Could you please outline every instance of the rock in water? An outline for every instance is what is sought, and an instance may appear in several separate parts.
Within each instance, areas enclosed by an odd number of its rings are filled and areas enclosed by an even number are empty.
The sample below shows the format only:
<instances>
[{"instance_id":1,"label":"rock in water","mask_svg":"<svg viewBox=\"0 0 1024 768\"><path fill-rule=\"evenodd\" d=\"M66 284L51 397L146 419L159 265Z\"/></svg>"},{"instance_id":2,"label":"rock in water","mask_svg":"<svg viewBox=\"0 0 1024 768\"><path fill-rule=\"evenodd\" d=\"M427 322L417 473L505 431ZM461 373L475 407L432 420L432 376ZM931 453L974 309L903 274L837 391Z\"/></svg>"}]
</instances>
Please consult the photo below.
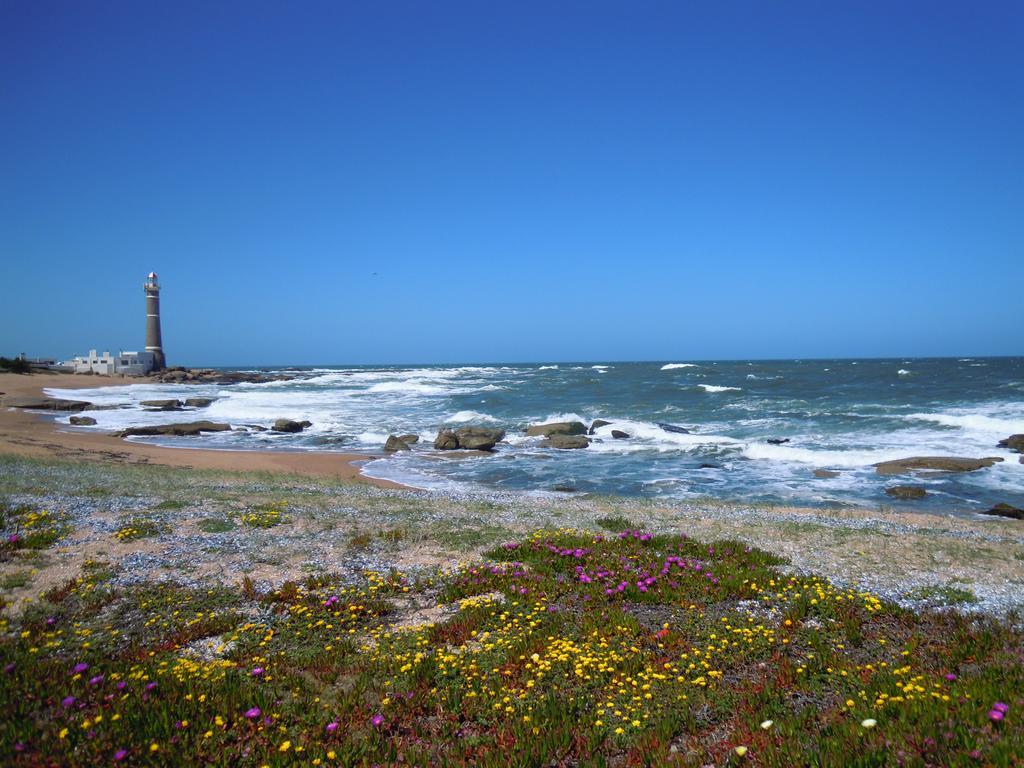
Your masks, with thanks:
<instances>
[{"instance_id":1,"label":"rock in water","mask_svg":"<svg viewBox=\"0 0 1024 768\"><path fill-rule=\"evenodd\" d=\"M439 431L434 443L434 448L440 450L455 450L459 448L459 443L458 438L452 430L443 429Z\"/></svg>"},{"instance_id":2,"label":"rock in water","mask_svg":"<svg viewBox=\"0 0 1024 768\"><path fill-rule=\"evenodd\" d=\"M553 435L586 435L588 430L582 422L574 421L572 422L559 422L528 426L525 433L529 436L534 436L549 437Z\"/></svg>"},{"instance_id":3,"label":"rock in water","mask_svg":"<svg viewBox=\"0 0 1024 768\"><path fill-rule=\"evenodd\" d=\"M664 431L672 433L685 434L691 434L690 430L686 428L666 423L659 423L656 425Z\"/></svg>"},{"instance_id":4,"label":"rock in water","mask_svg":"<svg viewBox=\"0 0 1024 768\"><path fill-rule=\"evenodd\" d=\"M383 450L387 452L408 451L412 449L405 442L395 435L390 435L387 439L385 444Z\"/></svg>"},{"instance_id":5,"label":"rock in water","mask_svg":"<svg viewBox=\"0 0 1024 768\"><path fill-rule=\"evenodd\" d=\"M115 433L118 437L164 435L187 436L196 436L203 432L218 432L227 431L231 429L229 424L206 421L136 427L132 427Z\"/></svg>"},{"instance_id":6,"label":"rock in water","mask_svg":"<svg viewBox=\"0 0 1024 768\"><path fill-rule=\"evenodd\" d=\"M1014 434L1003 440L999 441L998 447L1002 447L1018 453L1024 453L1024 434Z\"/></svg>"},{"instance_id":7,"label":"rock in water","mask_svg":"<svg viewBox=\"0 0 1024 768\"><path fill-rule=\"evenodd\" d=\"M627 433L623 431L614 429L611 432L611 436L615 439L629 439L631 436Z\"/></svg>"},{"instance_id":8,"label":"rock in water","mask_svg":"<svg viewBox=\"0 0 1024 768\"><path fill-rule=\"evenodd\" d=\"M19 397L9 397L4 399L3 403L5 407L24 409L64 411L82 411L89 407L91 403L83 401L43 398Z\"/></svg>"},{"instance_id":9,"label":"rock in water","mask_svg":"<svg viewBox=\"0 0 1024 768\"><path fill-rule=\"evenodd\" d=\"M770 438L765 441L769 444L776 445L780 445L785 444L790 442L789 438L780 439L778 438Z\"/></svg>"},{"instance_id":10,"label":"rock in water","mask_svg":"<svg viewBox=\"0 0 1024 768\"><path fill-rule=\"evenodd\" d=\"M195 398L189 398L184 401L184 406L189 407L200 408L208 406L217 399L215 398L210 398L199 397Z\"/></svg>"},{"instance_id":11,"label":"rock in water","mask_svg":"<svg viewBox=\"0 0 1024 768\"><path fill-rule=\"evenodd\" d=\"M152 400L140 401L140 405L150 410L171 411L181 409L182 403L176 399L165 399L163 400Z\"/></svg>"},{"instance_id":12,"label":"rock in water","mask_svg":"<svg viewBox=\"0 0 1024 768\"><path fill-rule=\"evenodd\" d=\"M982 512L981 514L1004 517L1017 520L1024 520L1024 510L1017 508L1005 503L998 503L990 509Z\"/></svg>"},{"instance_id":13,"label":"rock in water","mask_svg":"<svg viewBox=\"0 0 1024 768\"><path fill-rule=\"evenodd\" d=\"M590 444L588 438L582 435L570 435L557 433L549 436L543 444L546 447L566 450L571 449L580 449L587 448Z\"/></svg>"},{"instance_id":14,"label":"rock in water","mask_svg":"<svg viewBox=\"0 0 1024 768\"><path fill-rule=\"evenodd\" d=\"M495 444L504 439L506 433L501 429L468 426L459 428L454 431L460 448L470 450L490 451L494 448Z\"/></svg>"},{"instance_id":15,"label":"rock in water","mask_svg":"<svg viewBox=\"0 0 1024 768\"><path fill-rule=\"evenodd\" d=\"M97 423L95 418L84 416L71 416L69 419L69 423L73 425L84 426L89 426L94 425Z\"/></svg>"},{"instance_id":16,"label":"rock in water","mask_svg":"<svg viewBox=\"0 0 1024 768\"><path fill-rule=\"evenodd\" d=\"M419 442L419 435L413 434L404 434L397 436L400 440L408 445L411 445Z\"/></svg>"},{"instance_id":17,"label":"rock in water","mask_svg":"<svg viewBox=\"0 0 1024 768\"><path fill-rule=\"evenodd\" d=\"M904 459L882 462L874 464L877 473L883 475L898 474L922 470L929 470L949 472L968 472L989 467L998 462L1004 461L1001 457L969 458L959 457L912 457Z\"/></svg>"},{"instance_id":18,"label":"rock in water","mask_svg":"<svg viewBox=\"0 0 1024 768\"><path fill-rule=\"evenodd\" d=\"M813 471L814 478L825 479L837 477L841 474L836 471L821 469L817 469Z\"/></svg>"},{"instance_id":19,"label":"rock in water","mask_svg":"<svg viewBox=\"0 0 1024 768\"><path fill-rule=\"evenodd\" d=\"M302 431L306 428L312 426L312 423L306 420L300 422L288 419L277 419L274 423L272 430L276 432L291 433L297 433Z\"/></svg>"},{"instance_id":20,"label":"rock in water","mask_svg":"<svg viewBox=\"0 0 1024 768\"><path fill-rule=\"evenodd\" d=\"M925 488L918 486L893 486L885 489L885 493L892 498L904 500L916 500L924 498L928 495Z\"/></svg>"},{"instance_id":21,"label":"rock in water","mask_svg":"<svg viewBox=\"0 0 1024 768\"><path fill-rule=\"evenodd\" d=\"M611 422L605 420L599 419L595 419L591 425L589 432L590 435L594 435L597 429L603 426L611 424Z\"/></svg>"}]
</instances>

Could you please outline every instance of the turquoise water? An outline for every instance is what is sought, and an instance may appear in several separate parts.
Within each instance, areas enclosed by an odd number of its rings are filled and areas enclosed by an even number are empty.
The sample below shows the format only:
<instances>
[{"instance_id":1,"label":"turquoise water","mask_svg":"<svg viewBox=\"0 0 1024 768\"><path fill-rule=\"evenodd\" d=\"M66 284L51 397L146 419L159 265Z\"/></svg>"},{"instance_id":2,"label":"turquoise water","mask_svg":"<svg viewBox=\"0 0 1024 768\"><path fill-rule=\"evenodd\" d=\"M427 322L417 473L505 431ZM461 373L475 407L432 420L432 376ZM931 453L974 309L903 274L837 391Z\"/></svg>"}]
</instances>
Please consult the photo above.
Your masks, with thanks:
<instances>
[{"instance_id":1,"label":"turquoise water","mask_svg":"<svg viewBox=\"0 0 1024 768\"><path fill-rule=\"evenodd\" d=\"M425 488L551 490L558 486L596 493L812 504L844 503L969 512L1001 501L1024 507L1024 467L1017 456L995 446L999 439L1024 431L1024 358L747 361L673 361L630 363L319 368L295 370L295 381L224 387L145 384L75 393L76 397L131 407L95 413L98 430L169 421L167 413L146 413L136 406L141 399L205 395L219 398L200 417L237 424L267 424L280 417L311 420L315 425L300 435L236 432L162 442L189 446L258 449L378 451L388 434L415 433L422 436L417 450L369 462L363 472ZM909 480L878 477L871 463L917 455L1002 456L1004 463L974 473L913 479L930 490L928 499L901 504L884 495L885 486ZM504 427L509 437L492 454L454 457L431 448L439 427L468 424ZM608 419L588 450L554 451L521 433L525 425L550 421ZM839 471L836 478L814 479L815 468ZM629 440L611 439L611 428L629 433ZM667 432L659 423L683 427L691 433Z\"/></svg>"}]
</instances>

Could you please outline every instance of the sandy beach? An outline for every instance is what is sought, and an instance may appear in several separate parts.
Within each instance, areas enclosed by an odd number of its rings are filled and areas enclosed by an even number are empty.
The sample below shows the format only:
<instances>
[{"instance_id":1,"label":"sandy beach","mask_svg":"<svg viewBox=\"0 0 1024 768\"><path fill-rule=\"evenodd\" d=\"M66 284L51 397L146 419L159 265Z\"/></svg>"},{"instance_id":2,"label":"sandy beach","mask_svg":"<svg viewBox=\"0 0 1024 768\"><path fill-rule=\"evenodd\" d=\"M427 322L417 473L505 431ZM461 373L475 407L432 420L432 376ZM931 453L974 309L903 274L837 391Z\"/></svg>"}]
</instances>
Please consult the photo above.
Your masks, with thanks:
<instances>
[{"instance_id":1,"label":"sandy beach","mask_svg":"<svg viewBox=\"0 0 1024 768\"><path fill-rule=\"evenodd\" d=\"M191 449L183 450L130 442L114 436L62 427L50 417L3 407L3 399L18 397L43 397L46 388L75 389L126 386L141 381L137 379L111 376L40 373L25 375L1 373L0 380L0 452L32 457L50 457L135 464L153 464L178 467L232 471L266 471L313 477L326 477L364 482L383 487L398 488L402 486L387 481L364 477L359 474L359 463L369 460L367 455L322 452L314 453Z\"/></svg>"}]
</instances>

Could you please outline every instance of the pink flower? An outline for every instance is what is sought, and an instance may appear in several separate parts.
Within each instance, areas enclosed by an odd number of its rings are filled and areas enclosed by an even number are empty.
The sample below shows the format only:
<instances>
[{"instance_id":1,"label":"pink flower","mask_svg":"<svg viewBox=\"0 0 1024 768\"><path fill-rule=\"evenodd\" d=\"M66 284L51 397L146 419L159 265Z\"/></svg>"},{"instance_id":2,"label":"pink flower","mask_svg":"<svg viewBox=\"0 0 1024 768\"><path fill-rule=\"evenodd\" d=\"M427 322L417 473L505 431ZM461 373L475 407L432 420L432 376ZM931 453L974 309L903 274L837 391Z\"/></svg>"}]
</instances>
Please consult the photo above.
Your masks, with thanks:
<instances>
[{"instance_id":1,"label":"pink flower","mask_svg":"<svg viewBox=\"0 0 1024 768\"><path fill-rule=\"evenodd\" d=\"M992 709L1000 712L1006 714L1009 708L1008 705L1002 702L997 702L993 705Z\"/></svg>"},{"instance_id":2,"label":"pink flower","mask_svg":"<svg viewBox=\"0 0 1024 768\"><path fill-rule=\"evenodd\" d=\"M73 696L68 696L63 699L61 703L64 708L68 708L72 706L76 702L76 698Z\"/></svg>"},{"instance_id":3,"label":"pink flower","mask_svg":"<svg viewBox=\"0 0 1024 768\"><path fill-rule=\"evenodd\" d=\"M114 762L119 762L123 760L128 754L127 750L123 749L119 749L114 753L113 758Z\"/></svg>"},{"instance_id":4,"label":"pink flower","mask_svg":"<svg viewBox=\"0 0 1024 768\"><path fill-rule=\"evenodd\" d=\"M251 674L256 677L263 675L264 671L263 667L254 667Z\"/></svg>"},{"instance_id":5,"label":"pink flower","mask_svg":"<svg viewBox=\"0 0 1024 768\"><path fill-rule=\"evenodd\" d=\"M371 719L371 724L375 727L380 727L384 721L384 718L382 714L379 713L374 715Z\"/></svg>"},{"instance_id":6,"label":"pink flower","mask_svg":"<svg viewBox=\"0 0 1024 768\"><path fill-rule=\"evenodd\" d=\"M330 722L326 727L327 732L331 734L335 733L339 726L339 722Z\"/></svg>"},{"instance_id":7,"label":"pink flower","mask_svg":"<svg viewBox=\"0 0 1024 768\"><path fill-rule=\"evenodd\" d=\"M73 669L73 674L80 674L88 670L89 666L87 663L82 662L75 665Z\"/></svg>"},{"instance_id":8,"label":"pink flower","mask_svg":"<svg viewBox=\"0 0 1024 768\"><path fill-rule=\"evenodd\" d=\"M257 718L260 716L261 712L260 708L256 707L253 707L245 712L245 717L251 719Z\"/></svg>"},{"instance_id":9,"label":"pink flower","mask_svg":"<svg viewBox=\"0 0 1024 768\"><path fill-rule=\"evenodd\" d=\"M1005 713L994 708L988 712L988 718L994 722L998 722L1004 720Z\"/></svg>"},{"instance_id":10,"label":"pink flower","mask_svg":"<svg viewBox=\"0 0 1024 768\"><path fill-rule=\"evenodd\" d=\"M946 680L951 682L956 680L957 676L953 673L948 673L944 676Z\"/></svg>"}]
</instances>

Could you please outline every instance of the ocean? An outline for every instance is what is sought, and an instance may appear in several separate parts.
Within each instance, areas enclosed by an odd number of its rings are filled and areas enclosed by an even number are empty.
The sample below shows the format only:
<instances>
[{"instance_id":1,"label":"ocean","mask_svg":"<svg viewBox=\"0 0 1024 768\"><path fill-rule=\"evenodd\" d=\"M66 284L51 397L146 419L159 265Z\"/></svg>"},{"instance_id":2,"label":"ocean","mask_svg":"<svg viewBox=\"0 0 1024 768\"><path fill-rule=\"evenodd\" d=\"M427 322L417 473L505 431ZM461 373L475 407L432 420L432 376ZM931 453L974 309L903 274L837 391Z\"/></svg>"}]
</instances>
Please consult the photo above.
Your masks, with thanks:
<instances>
[{"instance_id":1,"label":"ocean","mask_svg":"<svg viewBox=\"0 0 1024 768\"><path fill-rule=\"evenodd\" d=\"M819 506L842 504L971 514L1001 501L1024 508L1024 469L1019 455L997 447L997 441L1024 430L1024 358L945 358L754 361L697 361L329 367L274 370L293 373L294 380L224 386L139 383L127 387L47 391L51 394L122 408L92 411L98 430L199 419L268 426L277 418L308 419L314 425L301 434L241 431L177 438L131 438L178 446L226 449L379 452L389 434L416 433L422 438L414 450L367 461L362 473L424 489L566 492ZM893 477L877 476L872 463L920 455L1001 456L1004 462L972 473ZM433 450L432 443L440 426L499 426L508 433L493 453L467 456ZM575 420L589 424L597 418L612 423L597 430L589 449L563 451L548 449L522 432L528 424ZM137 404L143 399L216 397L210 407L187 413L146 412ZM929 496L919 501L896 501L883 493L887 486L909 483L926 487ZM816 469L834 470L836 477L815 478ZM612 428L630 434L629 439L612 439ZM668 431L660 424L684 428L690 432Z\"/></svg>"}]
</instances>

